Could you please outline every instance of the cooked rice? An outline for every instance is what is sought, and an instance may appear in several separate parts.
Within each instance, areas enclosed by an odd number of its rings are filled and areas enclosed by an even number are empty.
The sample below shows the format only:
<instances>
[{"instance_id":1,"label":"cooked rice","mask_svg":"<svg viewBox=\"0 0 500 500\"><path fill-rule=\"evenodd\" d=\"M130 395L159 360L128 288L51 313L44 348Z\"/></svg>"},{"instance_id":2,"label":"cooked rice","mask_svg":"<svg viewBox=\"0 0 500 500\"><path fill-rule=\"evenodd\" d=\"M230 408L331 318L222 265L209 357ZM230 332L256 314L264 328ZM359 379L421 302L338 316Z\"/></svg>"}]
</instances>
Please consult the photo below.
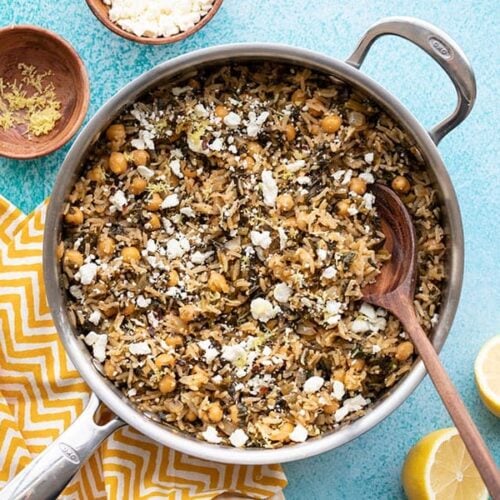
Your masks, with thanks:
<instances>
[{"instance_id":1,"label":"cooked rice","mask_svg":"<svg viewBox=\"0 0 500 500\"><path fill-rule=\"evenodd\" d=\"M429 332L437 318L444 275L445 246L437 195L419 152L395 121L353 89L328 76L289 66L261 64L209 68L148 93L114 121L125 126L126 136L102 134L84 162L82 174L68 198L60 252L68 308L75 327L92 352L103 372L142 412L199 438L228 445L272 448L318 435L357 419L411 368L415 355L399 322L387 312L362 303L361 287L373 280L388 257L369 186L373 181L389 184L402 175L411 187L401 196L414 218L418 239L418 281L415 303L421 324ZM117 175L109 163L110 152L124 153L126 171ZM325 117L341 117L341 127L336 132L326 132ZM150 160L132 156L135 149L147 149ZM135 260L121 250L135 247ZM134 182L147 187L137 195Z\"/></svg>"}]
</instances>

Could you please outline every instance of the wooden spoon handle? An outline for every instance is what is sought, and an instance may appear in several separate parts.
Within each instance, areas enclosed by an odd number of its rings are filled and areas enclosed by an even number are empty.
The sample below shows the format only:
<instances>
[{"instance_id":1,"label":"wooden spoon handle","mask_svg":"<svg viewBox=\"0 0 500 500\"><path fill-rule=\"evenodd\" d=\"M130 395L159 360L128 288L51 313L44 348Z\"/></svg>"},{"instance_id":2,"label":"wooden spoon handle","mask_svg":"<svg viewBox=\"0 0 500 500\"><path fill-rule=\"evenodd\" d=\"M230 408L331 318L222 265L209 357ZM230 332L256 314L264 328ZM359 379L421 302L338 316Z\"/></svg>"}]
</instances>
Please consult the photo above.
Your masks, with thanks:
<instances>
[{"instance_id":1,"label":"wooden spoon handle","mask_svg":"<svg viewBox=\"0 0 500 500\"><path fill-rule=\"evenodd\" d=\"M401 320L407 332L414 344L428 372L466 447L493 499L500 499L500 473L485 443L461 398L446 372L434 347L420 325L414 312L405 311L407 314L401 315Z\"/></svg>"}]
</instances>

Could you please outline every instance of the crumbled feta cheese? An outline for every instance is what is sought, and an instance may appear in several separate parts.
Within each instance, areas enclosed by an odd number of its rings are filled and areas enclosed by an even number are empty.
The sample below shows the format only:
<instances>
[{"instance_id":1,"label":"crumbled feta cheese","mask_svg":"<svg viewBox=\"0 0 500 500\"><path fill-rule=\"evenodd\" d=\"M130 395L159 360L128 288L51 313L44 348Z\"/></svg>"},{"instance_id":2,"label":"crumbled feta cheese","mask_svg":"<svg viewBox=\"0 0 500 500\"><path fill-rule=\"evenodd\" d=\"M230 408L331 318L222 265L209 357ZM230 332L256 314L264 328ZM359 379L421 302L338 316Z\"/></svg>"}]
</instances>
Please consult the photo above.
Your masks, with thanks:
<instances>
[{"instance_id":1,"label":"crumbled feta cheese","mask_svg":"<svg viewBox=\"0 0 500 500\"><path fill-rule=\"evenodd\" d=\"M280 242L280 250L282 250L286 248L287 240L288 242L288 237L285 230L283 228L279 227L278 229L278 233Z\"/></svg>"},{"instance_id":2,"label":"crumbled feta cheese","mask_svg":"<svg viewBox=\"0 0 500 500\"><path fill-rule=\"evenodd\" d=\"M83 298L83 293L80 287L76 285L72 285L69 289L70 294L75 298L78 299L78 300Z\"/></svg>"},{"instance_id":3,"label":"crumbled feta cheese","mask_svg":"<svg viewBox=\"0 0 500 500\"><path fill-rule=\"evenodd\" d=\"M97 326L99 324L101 317L101 312L98 310L94 310L89 316L88 321Z\"/></svg>"},{"instance_id":4,"label":"crumbled feta cheese","mask_svg":"<svg viewBox=\"0 0 500 500\"><path fill-rule=\"evenodd\" d=\"M322 278L327 279L334 279L337 274L337 270L334 266L330 266L326 268L325 268L321 276Z\"/></svg>"},{"instance_id":5,"label":"crumbled feta cheese","mask_svg":"<svg viewBox=\"0 0 500 500\"><path fill-rule=\"evenodd\" d=\"M241 429L237 429L229 436L229 440L231 444L235 447L243 447L248 440L249 439L245 432Z\"/></svg>"},{"instance_id":6,"label":"crumbled feta cheese","mask_svg":"<svg viewBox=\"0 0 500 500\"><path fill-rule=\"evenodd\" d=\"M347 209L348 214L352 216L356 216L354 215L358 214L358 210L356 206L352 205Z\"/></svg>"},{"instance_id":7,"label":"crumbled feta cheese","mask_svg":"<svg viewBox=\"0 0 500 500\"><path fill-rule=\"evenodd\" d=\"M182 179L184 176L181 170L181 164L179 160L180 159L174 159L170 161L169 166L170 169L175 176Z\"/></svg>"},{"instance_id":8,"label":"crumbled feta cheese","mask_svg":"<svg viewBox=\"0 0 500 500\"><path fill-rule=\"evenodd\" d=\"M305 160L297 160L295 161L287 164L286 167L287 171L294 173L303 168L306 164Z\"/></svg>"},{"instance_id":9,"label":"crumbled feta cheese","mask_svg":"<svg viewBox=\"0 0 500 500\"><path fill-rule=\"evenodd\" d=\"M222 349L222 353L221 358L232 363L233 363L246 358L246 349L239 344L235 345L223 346Z\"/></svg>"},{"instance_id":10,"label":"crumbled feta cheese","mask_svg":"<svg viewBox=\"0 0 500 500\"><path fill-rule=\"evenodd\" d=\"M363 180L368 184L371 184L375 182L375 178L374 178L373 174L369 173L361 173L360 175L359 173L359 178Z\"/></svg>"},{"instance_id":11,"label":"crumbled feta cheese","mask_svg":"<svg viewBox=\"0 0 500 500\"><path fill-rule=\"evenodd\" d=\"M345 172L345 173L342 180L342 185L348 185L352 178L353 173L354 172L350 169Z\"/></svg>"},{"instance_id":12,"label":"crumbled feta cheese","mask_svg":"<svg viewBox=\"0 0 500 500\"><path fill-rule=\"evenodd\" d=\"M146 244L146 249L148 253L155 253L157 249L157 245L155 241L153 239L149 239Z\"/></svg>"},{"instance_id":13,"label":"crumbled feta cheese","mask_svg":"<svg viewBox=\"0 0 500 500\"><path fill-rule=\"evenodd\" d=\"M323 377L317 376L312 376L306 380L303 386L303 390L304 392L309 394L314 393L320 390L323 385L325 381Z\"/></svg>"},{"instance_id":14,"label":"crumbled feta cheese","mask_svg":"<svg viewBox=\"0 0 500 500\"><path fill-rule=\"evenodd\" d=\"M351 331L355 333L364 333L370 330L370 325L368 321L360 319L357 319L352 322L351 327Z\"/></svg>"},{"instance_id":15,"label":"crumbled feta cheese","mask_svg":"<svg viewBox=\"0 0 500 500\"><path fill-rule=\"evenodd\" d=\"M250 111L248 116L247 131L247 135L250 137L257 137L261 130L262 126L265 122L269 116L269 112L262 112L258 117L254 111Z\"/></svg>"},{"instance_id":16,"label":"crumbled feta cheese","mask_svg":"<svg viewBox=\"0 0 500 500\"><path fill-rule=\"evenodd\" d=\"M297 183L301 185L306 185L311 183L311 178L308 176L299 176L296 180Z\"/></svg>"},{"instance_id":17,"label":"crumbled feta cheese","mask_svg":"<svg viewBox=\"0 0 500 500\"><path fill-rule=\"evenodd\" d=\"M172 94L177 97L192 90L193 89L189 86L186 86L182 87L173 87L171 90ZM112 0L115 1L117 0Z\"/></svg>"},{"instance_id":18,"label":"crumbled feta cheese","mask_svg":"<svg viewBox=\"0 0 500 500\"><path fill-rule=\"evenodd\" d=\"M368 404L370 400L366 400L360 395L345 400L343 406L335 412L335 418L336 422L339 422L345 418L348 414L353 412L358 411Z\"/></svg>"},{"instance_id":19,"label":"crumbled feta cheese","mask_svg":"<svg viewBox=\"0 0 500 500\"><path fill-rule=\"evenodd\" d=\"M194 108L194 113L195 111L196 115L202 118L205 118L209 116L209 113L203 104L199 103L197 104L196 104Z\"/></svg>"},{"instance_id":20,"label":"crumbled feta cheese","mask_svg":"<svg viewBox=\"0 0 500 500\"><path fill-rule=\"evenodd\" d=\"M104 362L106 357L106 348L108 339L106 334L98 334L92 330L85 336L84 340L87 345L92 347L93 353L94 358L100 362Z\"/></svg>"},{"instance_id":21,"label":"crumbled feta cheese","mask_svg":"<svg viewBox=\"0 0 500 500\"><path fill-rule=\"evenodd\" d=\"M151 299L147 298L146 299L143 295L139 295L137 298L136 302L137 306L141 308L145 308L149 306L151 303Z\"/></svg>"},{"instance_id":22,"label":"crumbled feta cheese","mask_svg":"<svg viewBox=\"0 0 500 500\"><path fill-rule=\"evenodd\" d=\"M198 342L199 347L204 351L204 354L205 360L207 364L211 364L214 360L216 358L220 355L218 349L213 346L210 339L209 339L202 341Z\"/></svg>"},{"instance_id":23,"label":"crumbled feta cheese","mask_svg":"<svg viewBox=\"0 0 500 500\"><path fill-rule=\"evenodd\" d=\"M132 397L136 395L137 393L137 389L135 388L131 388L127 393L128 397Z\"/></svg>"},{"instance_id":24,"label":"crumbled feta cheese","mask_svg":"<svg viewBox=\"0 0 500 500\"><path fill-rule=\"evenodd\" d=\"M140 165L140 166L136 167L138 172L143 178L148 179L152 178L154 175L154 171L145 166Z\"/></svg>"},{"instance_id":25,"label":"crumbled feta cheese","mask_svg":"<svg viewBox=\"0 0 500 500\"><path fill-rule=\"evenodd\" d=\"M289 300L292 294L292 289L285 283L280 283L275 286L273 293L274 299L281 303L287 303Z\"/></svg>"},{"instance_id":26,"label":"crumbled feta cheese","mask_svg":"<svg viewBox=\"0 0 500 500\"><path fill-rule=\"evenodd\" d=\"M332 396L336 399L340 401L343 397L345 394L345 387L344 385L341 381L335 380L333 382L333 389Z\"/></svg>"},{"instance_id":27,"label":"crumbled feta cheese","mask_svg":"<svg viewBox=\"0 0 500 500\"><path fill-rule=\"evenodd\" d=\"M97 273L98 266L94 263L90 262L82 265L79 269L78 273L75 277L79 278L81 285L89 285L95 280Z\"/></svg>"},{"instance_id":28,"label":"crumbled feta cheese","mask_svg":"<svg viewBox=\"0 0 500 500\"><path fill-rule=\"evenodd\" d=\"M218 152L222 150L224 145L223 141L221 138L217 138L210 144L209 145L209 149Z\"/></svg>"},{"instance_id":29,"label":"crumbled feta cheese","mask_svg":"<svg viewBox=\"0 0 500 500\"><path fill-rule=\"evenodd\" d=\"M114 207L118 210L122 210L127 204L127 199L125 195L122 190L118 190L110 197L110 201Z\"/></svg>"},{"instance_id":30,"label":"crumbled feta cheese","mask_svg":"<svg viewBox=\"0 0 500 500\"><path fill-rule=\"evenodd\" d=\"M161 209L171 208L179 205L180 201L178 196L175 192L173 194L166 196L161 205Z\"/></svg>"},{"instance_id":31,"label":"crumbled feta cheese","mask_svg":"<svg viewBox=\"0 0 500 500\"><path fill-rule=\"evenodd\" d=\"M272 243L272 239L271 239L269 231L262 231L262 232L254 230L250 232L250 238L254 246L259 246L264 249L268 249Z\"/></svg>"},{"instance_id":32,"label":"crumbled feta cheese","mask_svg":"<svg viewBox=\"0 0 500 500\"><path fill-rule=\"evenodd\" d=\"M203 253L199 251L195 251L191 256L191 262L195 264L202 264L210 257L215 253L212 251L208 251Z\"/></svg>"},{"instance_id":33,"label":"crumbled feta cheese","mask_svg":"<svg viewBox=\"0 0 500 500\"><path fill-rule=\"evenodd\" d=\"M374 153L370 152L371 153L366 153L364 156L364 160L369 164L371 164L373 162L374 158Z\"/></svg>"},{"instance_id":34,"label":"crumbled feta cheese","mask_svg":"<svg viewBox=\"0 0 500 500\"><path fill-rule=\"evenodd\" d=\"M369 210L371 210L374 206L375 200L375 196L371 193L365 193L363 196L363 200L365 207Z\"/></svg>"},{"instance_id":35,"label":"crumbled feta cheese","mask_svg":"<svg viewBox=\"0 0 500 500\"><path fill-rule=\"evenodd\" d=\"M298 423L290 434L289 437L291 441L300 443L306 441L308 437L308 432L306 428L302 425Z\"/></svg>"},{"instance_id":36,"label":"crumbled feta cheese","mask_svg":"<svg viewBox=\"0 0 500 500\"><path fill-rule=\"evenodd\" d=\"M168 258L172 260L178 258L182 257L188 250L189 252L190 246L189 242L186 237L181 236L181 237L177 239L173 238L167 242L167 246L166 253Z\"/></svg>"},{"instance_id":37,"label":"crumbled feta cheese","mask_svg":"<svg viewBox=\"0 0 500 500\"><path fill-rule=\"evenodd\" d=\"M438 323L439 319L439 313L438 315L437 313L433 315L430 321L432 326L434 326Z\"/></svg>"},{"instance_id":38,"label":"crumbled feta cheese","mask_svg":"<svg viewBox=\"0 0 500 500\"><path fill-rule=\"evenodd\" d=\"M360 306L359 312L371 320L375 320L377 318L377 314L373 306L365 302Z\"/></svg>"},{"instance_id":39,"label":"crumbled feta cheese","mask_svg":"<svg viewBox=\"0 0 500 500\"><path fill-rule=\"evenodd\" d=\"M223 379L223 378L220 374L216 375L211 379L214 384L219 385L222 383Z\"/></svg>"},{"instance_id":40,"label":"crumbled feta cheese","mask_svg":"<svg viewBox=\"0 0 500 500\"><path fill-rule=\"evenodd\" d=\"M142 342L131 343L128 347L130 353L134 355L146 355L151 354L151 349L149 345L146 341L142 341Z\"/></svg>"},{"instance_id":41,"label":"crumbled feta cheese","mask_svg":"<svg viewBox=\"0 0 500 500\"><path fill-rule=\"evenodd\" d=\"M155 133L151 131L147 130L141 130L138 132L139 137L131 141L131 146L136 149L144 150L148 149L153 150L155 149L154 141L153 140L155 137Z\"/></svg>"},{"instance_id":42,"label":"crumbled feta cheese","mask_svg":"<svg viewBox=\"0 0 500 500\"><path fill-rule=\"evenodd\" d=\"M184 207L180 209L180 213L188 217L192 218L196 217L196 213L194 211L191 207Z\"/></svg>"},{"instance_id":43,"label":"crumbled feta cheese","mask_svg":"<svg viewBox=\"0 0 500 500\"><path fill-rule=\"evenodd\" d=\"M213 426L207 426L207 429L203 432L201 434L204 439L208 442L214 444L218 444L222 442L222 438L219 435L217 429Z\"/></svg>"},{"instance_id":44,"label":"crumbled feta cheese","mask_svg":"<svg viewBox=\"0 0 500 500\"><path fill-rule=\"evenodd\" d=\"M374 344L372 347L372 354L376 354L380 352L381 351L381 347L378 345Z\"/></svg>"},{"instance_id":45,"label":"crumbled feta cheese","mask_svg":"<svg viewBox=\"0 0 500 500\"><path fill-rule=\"evenodd\" d=\"M224 124L231 128L235 128L239 126L241 122L241 119L239 115L233 112L229 112L224 118L223 120Z\"/></svg>"},{"instance_id":46,"label":"crumbled feta cheese","mask_svg":"<svg viewBox=\"0 0 500 500\"><path fill-rule=\"evenodd\" d=\"M261 298L257 298L252 300L250 308L251 310L252 317L257 320L262 322L266 322L274 318L278 315L281 310L278 306L274 306L271 302L266 299Z\"/></svg>"},{"instance_id":47,"label":"crumbled feta cheese","mask_svg":"<svg viewBox=\"0 0 500 500\"><path fill-rule=\"evenodd\" d=\"M264 202L267 206L274 207L276 202L276 199L278 195L278 187L276 182L271 171L267 170L263 170L261 177L262 179L262 190L263 194Z\"/></svg>"},{"instance_id":48,"label":"crumbled feta cheese","mask_svg":"<svg viewBox=\"0 0 500 500\"><path fill-rule=\"evenodd\" d=\"M327 251L325 249L319 248L316 251L319 259L320 261L324 261L327 259L328 255Z\"/></svg>"}]
</instances>

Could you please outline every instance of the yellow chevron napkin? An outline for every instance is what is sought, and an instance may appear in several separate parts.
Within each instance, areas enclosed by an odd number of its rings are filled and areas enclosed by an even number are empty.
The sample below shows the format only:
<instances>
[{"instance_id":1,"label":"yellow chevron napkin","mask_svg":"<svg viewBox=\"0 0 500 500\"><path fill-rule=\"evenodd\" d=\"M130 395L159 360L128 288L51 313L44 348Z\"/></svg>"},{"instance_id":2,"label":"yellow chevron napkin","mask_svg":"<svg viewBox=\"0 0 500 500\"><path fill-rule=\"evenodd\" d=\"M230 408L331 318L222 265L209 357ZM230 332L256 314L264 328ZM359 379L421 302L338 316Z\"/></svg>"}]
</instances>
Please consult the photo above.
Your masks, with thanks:
<instances>
[{"instance_id":1,"label":"yellow chevron napkin","mask_svg":"<svg viewBox=\"0 0 500 500\"><path fill-rule=\"evenodd\" d=\"M46 203L27 216L0 196L0 489L71 424L84 408L89 396L89 390L69 360L55 330L46 300L42 274L42 242ZM90 459L64 491L61 499L150 499L154 498L191 499L211 499L226 492L243 496L257 498L279 497L287 482L280 466L243 466L218 464L199 460L158 445L128 426L114 432Z\"/></svg>"}]
</instances>

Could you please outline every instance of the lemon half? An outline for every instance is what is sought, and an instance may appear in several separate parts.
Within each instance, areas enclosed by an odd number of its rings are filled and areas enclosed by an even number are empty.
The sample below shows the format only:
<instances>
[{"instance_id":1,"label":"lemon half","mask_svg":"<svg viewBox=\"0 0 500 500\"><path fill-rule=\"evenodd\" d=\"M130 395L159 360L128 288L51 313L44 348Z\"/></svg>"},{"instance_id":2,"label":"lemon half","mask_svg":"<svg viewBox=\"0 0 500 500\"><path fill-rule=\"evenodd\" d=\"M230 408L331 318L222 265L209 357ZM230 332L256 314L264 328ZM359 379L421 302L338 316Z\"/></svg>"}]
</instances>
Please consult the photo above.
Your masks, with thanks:
<instances>
[{"instance_id":1,"label":"lemon half","mask_svg":"<svg viewBox=\"0 0 500 500\"><path fill-rule=\"evenodd\" d=\"M402 481L405 492L410 500L483 500L488 498L488 492L455 427L435 431L422 438L410 451L407 456L402 471Z\"/></svg>"},{"instance_id":2,"label":"lemon half","mask_svg":"<svg viewBox=\"0 0 500 500\"><path fill-rule=\"evenodd\" d=\"M481 399L489 410L500 418L500 335L497 335L488 341L481 349L476 359L474 369L476 382Z\"/></svg>"}]
</instances>

